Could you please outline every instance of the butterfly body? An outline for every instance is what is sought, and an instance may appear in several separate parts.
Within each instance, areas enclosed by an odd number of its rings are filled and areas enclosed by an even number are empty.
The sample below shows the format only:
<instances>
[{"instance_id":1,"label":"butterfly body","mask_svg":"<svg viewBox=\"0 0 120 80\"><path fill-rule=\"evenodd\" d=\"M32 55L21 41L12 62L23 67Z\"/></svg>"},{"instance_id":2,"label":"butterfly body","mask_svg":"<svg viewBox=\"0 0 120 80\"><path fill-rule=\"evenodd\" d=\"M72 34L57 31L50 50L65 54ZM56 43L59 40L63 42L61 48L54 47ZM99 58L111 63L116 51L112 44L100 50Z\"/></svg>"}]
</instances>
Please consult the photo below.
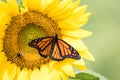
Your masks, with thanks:
<instances>
[{"instance_id":1,"label":"butterfly body","mask_svg":"<svg viewBox=\"0 0 120 80\"><path fill-rule=\"evenodd\" d=\"M70 45L66 42L61 39L59 39L57 35L53 37L44 37L33 40L29 43L29 47L30 46L37 49L38 50L40 55L45 58L49 56L52 60L60 61L66 58L72 58L77 60L81 58L78 52Z\"/></svg>"}]
</instances>

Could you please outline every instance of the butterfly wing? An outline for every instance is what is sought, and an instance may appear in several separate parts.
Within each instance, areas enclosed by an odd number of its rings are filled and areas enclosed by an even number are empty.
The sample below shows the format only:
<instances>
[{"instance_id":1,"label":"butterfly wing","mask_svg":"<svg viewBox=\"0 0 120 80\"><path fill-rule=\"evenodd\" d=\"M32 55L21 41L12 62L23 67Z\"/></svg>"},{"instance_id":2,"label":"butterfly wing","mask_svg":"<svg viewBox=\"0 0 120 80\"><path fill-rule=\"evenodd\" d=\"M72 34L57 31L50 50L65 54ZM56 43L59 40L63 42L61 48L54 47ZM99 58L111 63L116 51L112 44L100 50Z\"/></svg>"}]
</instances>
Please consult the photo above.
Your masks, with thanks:
<instances>
[{"instance_id":1,"label":"butterfly wing","mask_svg":"<svg viewBox=\"0 0 120 80\"><path fill-rule=\"evenodd\" d=\"M44 38L39 38L31 41L29 44L30 46L36 48L39 52L40 55L45 58L49 55L51 47L52 43L51 45L53 38L54 37L42 37Z\"/></svg>"},{"instance_id":2,"label":"butterfly wing","mask_svg":"<svg viewBox=\"0 0 120 80\"><path fill-rule=\"evenodd\" d=\"M80 59L80 56L78 52L70 45L66 42L60 39L59 39L54 43L54 47L50 50L52 50L50 54L51 59L55 60L60 61L66 58L72 58L77 60Z\"/></svg>"},{"instance_id":3,"label":"butterfly wing","mask_svg":"<svg viewBox=\"0 0 120 80\"><path fill-rule=\"evenodd\" d=\"M80 59L80 56L78 52L70 45L66 42L60 39L58 39L57 35L54 37L46 37L40 38L33 40L29 43L29 46L36 48L39 52L40 55L45 58L49 55L52 60L60 61L66 58L72 58L77 60Z\"/></svg>"},{"instance_id":4,"label":"butterfly wing","mask_svg":"<svg viewBox=\"0 0 120 80\"><path fill-rule=\"evenodd\" d=\"M58 61L63 60L60 49L59 48L58 44L53 42L50 53L50 55L49 55L52 60L57 60Z\"/></svg>"}]
</instances>

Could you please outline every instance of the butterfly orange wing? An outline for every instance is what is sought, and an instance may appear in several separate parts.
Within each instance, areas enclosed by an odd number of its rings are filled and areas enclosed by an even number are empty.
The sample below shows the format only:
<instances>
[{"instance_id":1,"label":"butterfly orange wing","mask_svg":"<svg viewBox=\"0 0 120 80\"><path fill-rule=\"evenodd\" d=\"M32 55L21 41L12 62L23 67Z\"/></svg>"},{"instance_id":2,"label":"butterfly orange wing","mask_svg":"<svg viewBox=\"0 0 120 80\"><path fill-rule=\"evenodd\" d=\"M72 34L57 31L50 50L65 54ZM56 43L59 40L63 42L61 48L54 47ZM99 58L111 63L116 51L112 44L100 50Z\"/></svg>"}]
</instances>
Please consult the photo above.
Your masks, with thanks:
<instances>
[{"instance_id":1,"label":"butterfly orange wing","mask_svg":"<svg viewBox=\"0 0 120 80\"><path fill-rule=\"evenodd\" d=\"M36 48L39 52L40 55L45 58L49 55L51 47L52 39L54 38L50 37L42 37L44 38L39 38L31 41L29 44L29 46Z\"/></svg>"},{"instance_id":2,"label":"butterfly orange wing","mask_svg":"<svg viewBox=\"0 0 120 80\"><path fill-rule=\"evenodd\" d=\"M78 52L70 45L66 42L60 39L59 39L54 43L54 47L50 50L52 50L50 54L51 59L55 60L60 61L66 58L72 58L77 60L80 59L80 56Z\"/></svg>"}]
</instances>

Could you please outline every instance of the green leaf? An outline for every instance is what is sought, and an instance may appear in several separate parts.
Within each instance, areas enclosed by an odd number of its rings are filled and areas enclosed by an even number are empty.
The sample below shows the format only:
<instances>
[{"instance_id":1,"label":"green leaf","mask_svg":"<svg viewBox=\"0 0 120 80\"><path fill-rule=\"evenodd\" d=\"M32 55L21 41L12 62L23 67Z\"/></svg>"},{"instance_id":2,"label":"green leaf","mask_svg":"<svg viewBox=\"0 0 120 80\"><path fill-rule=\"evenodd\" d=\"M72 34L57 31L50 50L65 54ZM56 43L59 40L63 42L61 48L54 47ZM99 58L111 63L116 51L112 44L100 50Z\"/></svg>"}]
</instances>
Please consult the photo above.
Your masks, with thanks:
<instances>
[{"instance_id":1,"label":"green leaf","mask_svg":"<svg viewBox=\"0 0 120 80\"><path fill-rule=\"evenodd\" d=\"M99 77L100 80L108 80L108 79L104 77L104 76L99 73L97 73L91 70L84 71L87 72L85 73L91 74L95 76Z\"/></svg>"},{"instance_id":2,"label":"green leaf","mask_svg":"<svg viewBox=\"0 0 120 80\"><path fill-rule=\"evenodd\" d=\"M93 75L83 72L81 73L76 74L76 77L74 78L69 79L71 80L100 80L99 77L97 77Z\"/></svg>"},{"instance_id":3,"label":"green leaf","mask_svg":"<svg viewBox=\"0 0 120 80\"><path fill-rule=\"evenodd\" d=\"M108 80L108 79L104 77L104 76L99 73L97 73L91 70L84 71L80 71L76 70L76 77L74 78L70 78L70 80Z\"/></svg>"}]
</instances>

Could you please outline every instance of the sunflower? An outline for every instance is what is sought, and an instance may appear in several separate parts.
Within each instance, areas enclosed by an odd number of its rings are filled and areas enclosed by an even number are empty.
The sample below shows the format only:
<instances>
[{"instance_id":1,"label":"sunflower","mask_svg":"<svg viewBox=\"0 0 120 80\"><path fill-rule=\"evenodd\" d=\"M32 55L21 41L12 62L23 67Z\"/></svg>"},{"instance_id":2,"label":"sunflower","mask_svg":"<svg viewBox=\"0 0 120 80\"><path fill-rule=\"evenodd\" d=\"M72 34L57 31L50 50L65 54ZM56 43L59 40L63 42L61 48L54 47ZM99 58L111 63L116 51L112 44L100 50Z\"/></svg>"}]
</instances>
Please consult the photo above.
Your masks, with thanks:
<instances>
[{"instance_id":1,"label":"sunflower","mask_svg":"<svg viewBox=\"0 0 120 80\"><path fill-rule=\"evenodd\" d=\"M7 2L2 2L4 1L0 0L0 80L52 80L68 80L68 76L75 77L74 71L72 67L72 65L82 70L85 70L86 68L83 58L89 59L90 60L94 60L93 56L88 52L87 48L81 40L81 39L91 35L91 32L81 29L80 29L88 20L89 15L90 17L90 13L85 13L86 9L87 9L87 5L81 6L79 6L80 0L21 0L23 1L17 0L7 0ZM64 61L56 61L52 60L48 57L49 58L44 58L39 55L37 50L29 46L28 44L31 40L42 37L49 36L55 36L53 35L58 34L59 38L60 38L68 43L74 47L80 54L82 58L80 60L66 59L62 60ZM22 6L20 4L21 2Z\"/></svg>"}]
</instances>

